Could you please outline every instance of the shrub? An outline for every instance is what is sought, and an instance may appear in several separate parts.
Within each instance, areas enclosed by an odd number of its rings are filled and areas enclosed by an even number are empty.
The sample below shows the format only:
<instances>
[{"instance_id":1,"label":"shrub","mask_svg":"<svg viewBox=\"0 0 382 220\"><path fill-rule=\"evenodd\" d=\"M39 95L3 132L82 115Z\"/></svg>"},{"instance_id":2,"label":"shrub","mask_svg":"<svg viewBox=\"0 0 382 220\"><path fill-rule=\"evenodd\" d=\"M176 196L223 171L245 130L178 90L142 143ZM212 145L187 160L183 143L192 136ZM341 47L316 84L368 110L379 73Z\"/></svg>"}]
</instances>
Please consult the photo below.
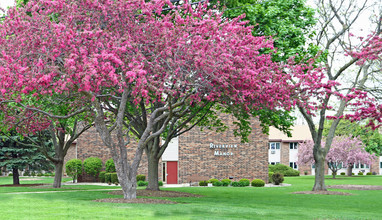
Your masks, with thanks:
<instances>
[{"instance_id":1,"label":"shrub","mask_svg":"<svg viewBox=\"0 0 382 220\"><path fill-rule=\"evenodd\" d=\"M352 175L355 175L353 172Z\"/></svg>"},{"instance_id":2,"label":"shrub","mask_svg":"<svg viewBox=\"0 0 382 220\"><path fill-rule=\"evenodd\" d=\"M222 186L223 185L221 181L216 181L212 183L214 187L215 186Z\"/></svg>"},{"instance_id":3,"label":"shrub","mask_svg":"<svg viewBox=\"0 0 382 220\"><path fill-rule=\"evenodd\" d=\"M158 185L161 186L163 186L163 182L162 181L158 181Z\"/></svg>"},{"instance_id":4,"label":"shrub","mask_svg":"<svg viewBox=\"0 0 382 220\"><path fill-rule=\"evenodd\" d=\"M8 176L13 176L13 173L9 173Z\"/></svg>"},{"instance_id":5,"label":"shrub","mask_svg":"<svg viewBox=\"0 0 382 220\"><path fill-rule=\"evenodd\" d=\"M263 180L259 179L255 179L251 182L251 186L256 187L262 187L266 184L265 183Z\"/></svg>"},{"instance_id":6,"label":"shrub","mask_svg":"<svg viewBox=\"0 0 382 220\"><path fill-rule=\"evenodd\" d=\"M119 183L117 173L111 173L111 183Z\"/></svg>"},{"instance_id":7,"label":"shrub","mask_svg":"<svg viewBox=\"0 0 382 220\"><path fill-rule=\"evenodd\" d=\"M207 186L208 184L208 182L206 181L200 181L199 184L199 186Z\"/></svg>"},{"instance_id":8,"label":"shrub","mask_svg":"<svg viewBox=\"0 0 382 220\"><path fill-rule=\"evenodd\" d=\"M30 176L30 172L27 170L22 174L25 176ZM1 169L0 171L0 176L1 174Z\"/></svg>"},{"instance_id":9,"label":"shrub","mask_svg":"<svg viewBox=\"0 0 382 220\"><path fill-rule=\"evenodd\" d=\"M107 160L105 164L105 168L106 172L111 173L116 172L115 165L113 159L108 159L110 160Z\"/></svg>"},{"instance_id":10,"label":"shrub","mask_svg":"<svg viewBox=\"0 0 382 220\"><path fill-rule=\"evenodd\" d=\"M250 181L247 179L240 179L239 182L240 183L244 186L249 186L250 185Z\"/></svg>"},{"instance_id":11,"label":"shrub","mask_svg":"<svg viewBox=\"0 0 382 220\"><path fill-rule=\"evenodd\" d=\"M85 159L83 164L85 173L86 173L95 177L97 177L99 174L102 168L102 160L100 158L94 157L90 157L86 159Z\"/></svg>"},{"instance_id":12,"label":"shrub","mask_svg":"<svg viewBox=\"0 0 382 220\"><path fill-rule=\"evenodd\" d=\"M363 173L361 172L359 172L358 175L363 175Z\"/></svg>"},{"instance_id":13,"label":"shrub","mask_svg":"<svg viewBox=\"0 0 382 220\"><path fill-rule=\"evenodd\" d=\"M141 181L137 181L137 185L140 186L147 186L148 184L148 182L147 181L143 181L139 180Z\"/></svg>"},{"instance_id":14,"label":"shrub","mask_svg":"<svg viewBox=\"0 0 382 220\"><path fill-rule=\"evenodd\" d=\"M36 174L35 171L32 171L31 173L31 177L32 175L33 177L37 175Z\"/></svg>"},{"instance_id":15,"label":"shrub","mask_svg":"<svg viewBox=\"0 0 382 220\"><path fill-rule=\"evenodd\" d=\"M215 184L213 183L220 181L217 179L213 178L209 180L208 179L208 183L210 183Z\"/></svg>"},{"instance_id":16,"label":"shrub","mask_svg":"<svg viewBox=\"0 0 382 220\"><path fill-rule=\"evenodd\" d=\"M55 173L51 173L51 177L55 177Z\"/></svg>"},{"instance_id":17,"label":"shrub","mask_svg":"<svg viewBox=\"0 0 382 220\"><path fill-rule=\"evenodd\" d=\"M105 182L107 183L111 183L111 173L106 173L105 176Z\"/></svg>"},{"instance_id":18,"label":"shrub","mask_svg":"<svg viewBox=\"0 0 382 220\"><path fill-rule=\"evenodd\" d=\"M285 176L299 176L300 174L300 172L288 166L281 164L278 164L274 165L269 165L269 172L277 173L276 172L283 174Z\"/></svg>"},{"instance_id":19,"label":"shrub","mask_svg":"<svg viewBox=\"0 0 382 220\"><path fill-rule=\"evenodd\" d=\"M68 161L67 162L65 166L67 175L71 177L72 177L74 183L78 176L78 175L82 174L82 161L78 159L72 159Z\"/></svg>"},{"instance_id":20,"label":"shrub","mask_svg":"<svg viewBox=\"0 0 382 220\"><path fill-rule=\"evenodd\" d=\"M268 172L268 176L269 178L268 182L271 183L273 182L272 178L272 174L273 176L274 172Z\"/></svg>"},{"instance_id":21,"label":"shrub","mask_svg":"<svg viewBox=\"0 0 382 220\"><path fill-rule=\"evenodd\" d=\"M44 176L46 177L50 177L52 175L49 173L45 173Z\"/></svg>"},{"instance_id":22,"label":"shrub","mask_svg":"<svg viewBox=\"0 0 382 220\"><path fill-rule=\"evenodd\" d=\"M222 182L222 186L229 186L231 184L231 180L229 179L224 179L220 182Z\"/></svg>"},{"instance_id":23,"label":"shrub","mask_svg":"<svg viewBox=\"0 0 382 220\"><path fill-rule=\"evenodd\" d=\"M272 176L273 181L275 185L278 185L284 181L283 174L279 173L274 173Z\"/></svg>"},{"instance_id":24,"label":"shrub","mask_svg":"<svg viewBox=\"0 0 382 220\"><path fill-rule=\"evenodd\" d=\"M39 177L43 176L44 175L40 172L36 175Z\"/></svg>"},{"instance_id":25,"label":"shrub","mask_svg":"<svg viewBox=\"0 0 382 220\"><path fill-rule=\"evenodd\" d=\"M233 181L235 182L232 182L232 186L235 187L244 187L243 182L238 181L240 182Z\"/></svg>"},{"instance_id":26,"label":"shrub","mask_svg":"<svg viewBox=\"0 0 382 220\"><path fill-rule=\"evenodd\" d=\"M146 180L146 176L142 174L140 174L136 176L137 183L139 181L145 181Z\"/></svg>"},{"instance_id":27,"label":"shrub","mask_svg":"<svg viewBox=\"0 0 382 220\"><path fill-rule=\"evenodd\" d=\"M106 172L105 171L101 171L103 172L100 172L99 176L99 180L103 183L105 183L105 176Z\"/></svg>"},{"instance_id":28,"label":"shrub","mask_svg":"<svg viewBox=\"0 0 382 220\"><path fill-rule=\"evenodd\" d=\"M308 175L308 171L304 171L304 175Z\"/></svg>"},{"instance_id":29,"label":"shrub","mask_svg":"<svg viewBox=\"0 0 382 220\"><path fill-rule=\"evenodd\" d=\"M341 172L340 175L345 175L345 172Z\"/></svg>"},{"instance_id":30,"label":"shrub","mask_svg":"<svg viewBox=\"0 0 382 220\"><path fill-rule=\"evenodd\" d=\"M367 172L366 176L367 175L372 175L372 173L371 172Z\"/></svg>"}]
</instances>

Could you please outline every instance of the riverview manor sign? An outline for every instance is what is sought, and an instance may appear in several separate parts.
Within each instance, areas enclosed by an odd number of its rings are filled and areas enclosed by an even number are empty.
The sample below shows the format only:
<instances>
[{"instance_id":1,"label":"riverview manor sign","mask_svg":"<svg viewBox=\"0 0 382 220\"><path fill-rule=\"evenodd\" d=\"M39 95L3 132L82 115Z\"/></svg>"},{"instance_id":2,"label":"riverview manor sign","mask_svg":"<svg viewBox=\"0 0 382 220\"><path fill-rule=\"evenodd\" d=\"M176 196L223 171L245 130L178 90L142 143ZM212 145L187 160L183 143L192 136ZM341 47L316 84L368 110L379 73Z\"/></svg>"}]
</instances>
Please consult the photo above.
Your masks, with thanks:
<instances>
[{"instance_id":1,"label":"riverview manor sign","mask_svg":"<svg viewBox=\"0 0 382 220\"><path fill-rule=\"evenodd\" d=\"M210 143L210 149L220 149L218 150L214 150L214 156L228 156L233 155L233 152L230 151L230 149L236 148L238 147L237 144L216 144Z\"/></svg>"}]
</instances>

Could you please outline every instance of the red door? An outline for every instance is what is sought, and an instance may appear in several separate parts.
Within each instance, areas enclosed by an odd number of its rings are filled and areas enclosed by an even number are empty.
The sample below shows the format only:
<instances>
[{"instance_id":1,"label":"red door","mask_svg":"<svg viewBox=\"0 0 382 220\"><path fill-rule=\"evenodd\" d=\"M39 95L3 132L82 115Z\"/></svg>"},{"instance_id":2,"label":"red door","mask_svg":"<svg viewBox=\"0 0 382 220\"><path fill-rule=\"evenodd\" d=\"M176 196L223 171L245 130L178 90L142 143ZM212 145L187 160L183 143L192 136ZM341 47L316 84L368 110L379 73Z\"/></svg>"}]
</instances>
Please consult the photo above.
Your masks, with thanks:
<instances>
[{"instance_id":1,"label":"red door","mask_svg":"<svg viewBox=\"0 0 382 220\"><path fill-rule=\"evenodd\" d=\"M178 170L177 161L167 161L167 184L177 184L178 182Z\"/></svg>"}]
</instances>

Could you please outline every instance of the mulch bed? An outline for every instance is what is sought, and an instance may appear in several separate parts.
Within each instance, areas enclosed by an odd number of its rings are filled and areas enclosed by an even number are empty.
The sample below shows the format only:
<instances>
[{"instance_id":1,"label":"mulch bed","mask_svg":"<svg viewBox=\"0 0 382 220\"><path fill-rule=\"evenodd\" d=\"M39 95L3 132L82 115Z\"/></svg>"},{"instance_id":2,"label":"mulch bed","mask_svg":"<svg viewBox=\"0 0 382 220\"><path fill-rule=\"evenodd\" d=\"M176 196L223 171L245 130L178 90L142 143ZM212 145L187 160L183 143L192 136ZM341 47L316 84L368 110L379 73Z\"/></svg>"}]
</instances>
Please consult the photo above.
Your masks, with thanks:
<instances>
[{"instance_id":1,"label":"mulch bed","mask_svg":"<svg viewBox=\"0 0 382 220\"><path fill-rule=\"evenodd\" d=\"M156 199L142 198L131 199L129 200L121 198L109 198L105 199L93 200L96 202L100 202L117 203L134 203L151 204L177 204L177 203L173 201Z\"/></svg>"},{"instance_id":2,"label":"mulch bed","mask_svg":"<svg viewBox=\"0 0 382 220\"><path fill-rule=\"evenodd\" d=\"M200 195L190 193L174 191L160 190L161 191L145 190L137 190L137 196L152 197L203 197ZM109 192L109 194L116 195L123 195L123 194L122 190L116 190L118 191L113 191Z\"/></svg>"},{"instance_id":3,"label":"mulch bed","mask_svg":"<svg viewBox=\"0 0 382 220\"><path fill-rule=\"evenodd\" d=\"M7 184L5 185L0 185L0 187L28 187L37 186L41 186L45 184L23 184L15 185L11 184Z\"/></svg>"},{"instance_id":4,"label":"mulch bed","mask_svg":"<svg viewBox=\"0 0 382 220\"><path fill-rule=\"evenodd\" d=\"M141 190L137 190L137 196L152 197L169 197L173 198L178 197L203 197L200 195L190 193L173 191L163 191ZM100 202L121 203L134 203L155 204L176 204L176 202L168 200L157 199L143 198L139 198L128 200L126 200L122 198L106 198L108 199L103 199L95 200L96 202ZM118 190L116 191L112 191L107 194L118 195L123 195L123 194L122 190Z\"/></svg>"},{"instance_id":5,"label":"mulch bed","mask_svg":"<svg viewBox=\"0 0 382 220\"><path fill-rule=\"evenodd\" d=\"M382 190L382 186L378 185L331 185L327 187L331 189L338 189L355 190Z\"/></svg>"},{"instance_id":6,"label":"mulch bed","mask_svg":"<svg viewBox=\"0 0 382 220\"><path fill-rule=\"evenodd\" d=\"M294 192L291 194L312 194L329 195L352 195L354 194L344 192L330 191L301 191L299 192Z\"/></svg>"}]
</instances>

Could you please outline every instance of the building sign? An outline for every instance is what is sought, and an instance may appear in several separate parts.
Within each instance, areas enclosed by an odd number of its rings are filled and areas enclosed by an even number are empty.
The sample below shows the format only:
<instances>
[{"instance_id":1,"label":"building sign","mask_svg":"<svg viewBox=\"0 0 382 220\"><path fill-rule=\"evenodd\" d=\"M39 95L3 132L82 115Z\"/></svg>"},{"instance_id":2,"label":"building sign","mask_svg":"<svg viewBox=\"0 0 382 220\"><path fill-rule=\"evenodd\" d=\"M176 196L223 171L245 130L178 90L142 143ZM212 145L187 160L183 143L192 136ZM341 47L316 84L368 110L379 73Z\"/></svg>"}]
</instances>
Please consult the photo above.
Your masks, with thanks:
<instances>
[{"instance_id":1,"label":"building sign","mask_svg":"<svg viewBox=\"0 0 382 220\"><path fill-rule=\"evenodd\" d=\"M238 147L237 144L216 144L210 143L210 149L216 149L218 150L214 150L214 156L228 156L233 155L233 152L230 151L230 149L236 148Z\"/></svg>"}]
</instances>

